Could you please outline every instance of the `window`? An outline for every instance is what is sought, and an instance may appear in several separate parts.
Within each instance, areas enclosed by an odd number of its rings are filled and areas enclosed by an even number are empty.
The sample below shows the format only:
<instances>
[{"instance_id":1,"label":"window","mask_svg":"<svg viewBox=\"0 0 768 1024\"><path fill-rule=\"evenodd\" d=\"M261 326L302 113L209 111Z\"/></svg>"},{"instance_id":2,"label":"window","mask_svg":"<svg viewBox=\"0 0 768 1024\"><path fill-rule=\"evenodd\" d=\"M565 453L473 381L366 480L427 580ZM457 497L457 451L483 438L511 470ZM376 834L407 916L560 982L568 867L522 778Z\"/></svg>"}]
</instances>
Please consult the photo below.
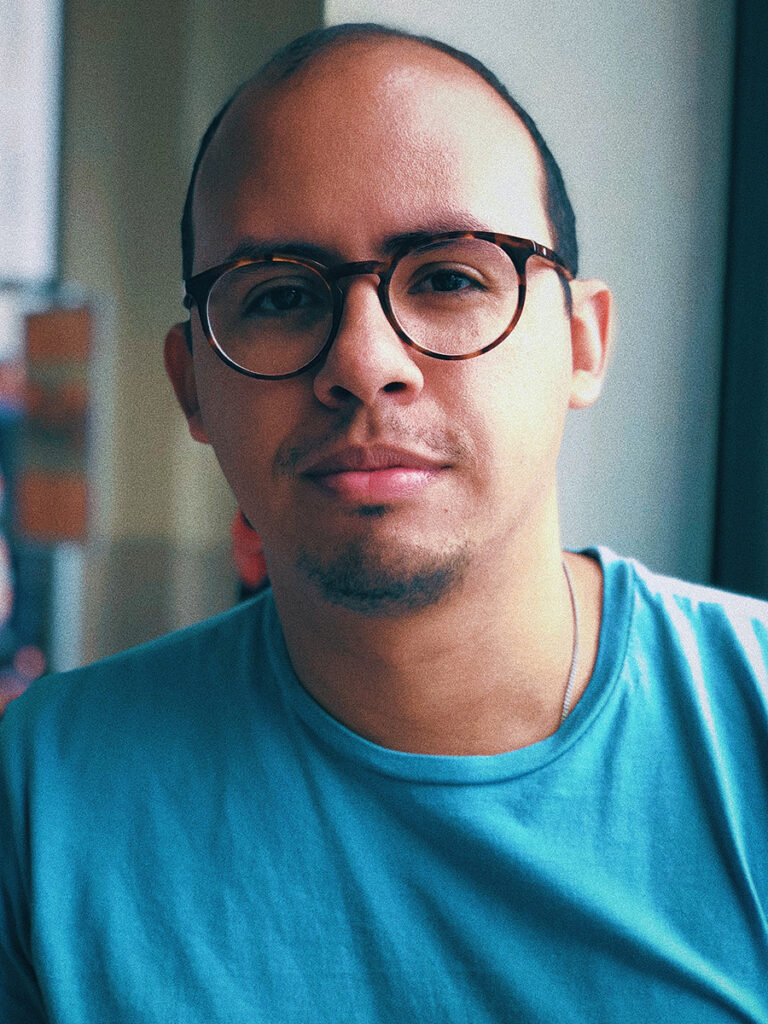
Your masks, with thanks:
<instances>
[{"instance_id":1,"label":"window","mask_svg":"<svg viewBox=\"0 0 768 1024\"><path fill-rule=\"evenodd\" d=\"M61 70L61 0L0 0L0 110L0 281L37 283L52 281L57 275L57 245L60 88Z\"/></svg>"}]
</instances>

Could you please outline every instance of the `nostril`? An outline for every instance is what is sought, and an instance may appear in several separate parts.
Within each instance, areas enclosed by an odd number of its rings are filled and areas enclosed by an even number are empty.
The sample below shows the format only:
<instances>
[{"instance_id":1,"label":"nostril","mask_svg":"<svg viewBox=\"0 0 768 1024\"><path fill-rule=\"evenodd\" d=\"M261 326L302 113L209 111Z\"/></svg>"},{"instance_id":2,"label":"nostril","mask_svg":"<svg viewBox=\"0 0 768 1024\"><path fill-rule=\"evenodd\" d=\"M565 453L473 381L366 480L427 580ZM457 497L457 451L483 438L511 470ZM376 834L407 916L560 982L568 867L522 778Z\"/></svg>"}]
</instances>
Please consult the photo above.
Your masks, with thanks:
<instances>
[{"instance_id":1,"label":"nostril","mask_svg":"<svg viewBox=\"0 0 768 1024\"><path fill-rule=\"evenodd\" d=\"M330 389L329 393L332 399L340 403L347 402L350 398L354 397L352 392L346 388L340 385L333 385Z\"/></svg>"},{"instance_id":2,"label":"nostril","mask_svg":"<svg viewBox=\"0 0 768 1024\"><path fill-rule=\"evenodd\" d=\"M385 385L382 390L386 393L397 393L407 389L407 385L403 382L397 381L393 381Z\"/></svg>"}]
</instances>

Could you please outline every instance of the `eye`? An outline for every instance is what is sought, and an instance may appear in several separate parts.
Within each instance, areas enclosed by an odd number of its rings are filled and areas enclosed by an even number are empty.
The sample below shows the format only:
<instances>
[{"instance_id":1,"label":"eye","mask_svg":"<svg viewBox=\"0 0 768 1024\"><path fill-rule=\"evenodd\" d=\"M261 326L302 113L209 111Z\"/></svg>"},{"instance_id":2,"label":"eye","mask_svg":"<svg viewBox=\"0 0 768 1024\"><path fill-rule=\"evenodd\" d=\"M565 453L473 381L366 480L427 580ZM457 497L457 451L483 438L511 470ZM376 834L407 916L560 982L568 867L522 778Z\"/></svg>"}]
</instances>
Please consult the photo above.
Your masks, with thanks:
<instances>
[{"instance_id":1,"label":"eye","mask_svg":"<svg viewBox=\"0 0 768 1024\"><path fill-rule=\"evenodd\" d=\"M448 293L469 290L483 290L483 287L479 281L468 273L455 268L445 267L421 270L418 276L412 282L408 290L410 294L439 293Z\"/></svg>"},{"instance_id":2,"label":"eye","mask_svg":"<svg viewBox=\"0 0 768 1024\"><path fill-rule=\"evenodd\" d=\"M243 315L266 316L308 310L320 304L320 297L301 285L285 284L274 287L266 288L256 291L252 291L243 302Z\"/></svg>"}]
</instances>

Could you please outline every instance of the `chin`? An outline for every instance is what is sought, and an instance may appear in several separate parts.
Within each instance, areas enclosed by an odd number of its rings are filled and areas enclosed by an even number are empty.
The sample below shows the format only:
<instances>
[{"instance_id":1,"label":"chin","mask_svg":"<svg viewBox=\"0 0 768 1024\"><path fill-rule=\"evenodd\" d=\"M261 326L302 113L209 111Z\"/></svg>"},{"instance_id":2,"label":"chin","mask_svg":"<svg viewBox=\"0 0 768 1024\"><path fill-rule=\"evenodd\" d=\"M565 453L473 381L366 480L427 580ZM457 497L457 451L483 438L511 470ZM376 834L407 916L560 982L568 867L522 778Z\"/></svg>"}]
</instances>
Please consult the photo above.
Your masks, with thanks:
<instances>
[{"instance_id":1,"label":"chin","mask_svg":"<svg viewBox=\"0 0 768 1024\"><path fill-rule=\"evenodd\" d=\"M327 555L302 547L296 563L300 572L327 603L368 616L394 617L419 611L438 604L457 588L464 579L469 561L469 552L463 548L452 551L429 552L423 549L415 551L394 551L392 545L374 550L369 543L357 539Z\"/></svg>"}]
</instances>

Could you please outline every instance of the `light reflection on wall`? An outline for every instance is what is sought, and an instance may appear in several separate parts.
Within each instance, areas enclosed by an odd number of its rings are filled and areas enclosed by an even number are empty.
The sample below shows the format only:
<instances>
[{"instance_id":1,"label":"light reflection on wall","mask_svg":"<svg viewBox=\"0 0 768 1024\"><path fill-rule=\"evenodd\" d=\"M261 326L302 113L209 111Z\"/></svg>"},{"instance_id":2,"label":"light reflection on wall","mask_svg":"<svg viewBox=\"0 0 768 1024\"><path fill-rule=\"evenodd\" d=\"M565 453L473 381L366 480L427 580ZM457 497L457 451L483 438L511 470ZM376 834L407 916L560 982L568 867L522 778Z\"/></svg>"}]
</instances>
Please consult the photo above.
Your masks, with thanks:
<instances>
[{"instance_id":1,"label":"light reflection on wall","mask_svg":"<svg viewBox=\"0 0 768 1024\"><path fill-rule=\"evenodd\" d=\"M61 28L61 0L0 0L0 107L0 280L40 282L55 279L57 267L58 172L59 156L58 128L60 108Z\"/></svg>"}]
</instances>

